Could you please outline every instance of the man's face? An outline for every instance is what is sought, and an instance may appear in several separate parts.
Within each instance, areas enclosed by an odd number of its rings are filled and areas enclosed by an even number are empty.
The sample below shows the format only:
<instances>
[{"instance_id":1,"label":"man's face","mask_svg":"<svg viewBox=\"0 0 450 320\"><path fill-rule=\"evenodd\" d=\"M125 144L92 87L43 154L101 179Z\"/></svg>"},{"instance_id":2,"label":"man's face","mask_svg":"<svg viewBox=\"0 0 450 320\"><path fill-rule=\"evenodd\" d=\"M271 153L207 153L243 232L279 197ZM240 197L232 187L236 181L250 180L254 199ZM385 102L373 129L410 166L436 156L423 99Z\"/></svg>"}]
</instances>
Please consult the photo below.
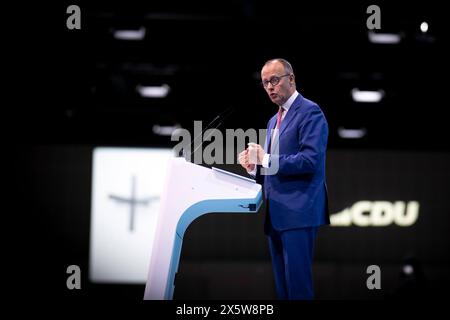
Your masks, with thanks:
<instances>
[{"instance_id":1,"label":"man's face","mask_svg":"<svg viewBox=\"0 0 450 320\"><path fill-rule=\"evenodd\" d=\"M293 75L283 76L287 74L286 73L283 65L280 62L276 61L264 66L261 72L261 77L262 81L267 83L267 86L264 87L272 102L280 106L284 104L293 93L295 90ZM269 81L275 77L279 77L280 79L279 83L273 86Z\"/></svg>"}]
</instances>

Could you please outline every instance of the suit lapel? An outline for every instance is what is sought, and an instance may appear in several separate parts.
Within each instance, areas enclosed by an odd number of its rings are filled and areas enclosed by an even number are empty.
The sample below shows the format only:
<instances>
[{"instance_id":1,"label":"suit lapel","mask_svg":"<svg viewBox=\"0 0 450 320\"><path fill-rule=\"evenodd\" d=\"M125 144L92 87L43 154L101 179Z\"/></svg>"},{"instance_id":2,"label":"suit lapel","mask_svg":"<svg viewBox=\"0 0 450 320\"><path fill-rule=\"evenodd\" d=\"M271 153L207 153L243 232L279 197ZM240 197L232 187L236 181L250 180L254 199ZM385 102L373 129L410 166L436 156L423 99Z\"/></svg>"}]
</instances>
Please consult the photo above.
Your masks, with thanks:
<instances>
[{"instance_id":1,"label":"suit lapel","mask_svg":"<svg viewBox=\"0 0 450 320\"><path fill-rule=\"evenodd\" d=\"M282 135L285 130L288 126L290 122L294 119L297 112L300 107L303 100L303 98L300 93L292 104L282 122L281 121L280 130L280 136Z\"/></svg>"},{"instance_id":2,"label":"suit lapel","mask_svg":"<svg viewBox=\"0 0 450 320\"><path fill-rule=\"evenodd\" d=\"M276 117L273 117L270 121L268 125L268 129L267 133L266 138L264 149L268 154L271 151L269 150L271 143L270 144L271 134L275 126L276 122Z\"/></svg>"}]
</instances>

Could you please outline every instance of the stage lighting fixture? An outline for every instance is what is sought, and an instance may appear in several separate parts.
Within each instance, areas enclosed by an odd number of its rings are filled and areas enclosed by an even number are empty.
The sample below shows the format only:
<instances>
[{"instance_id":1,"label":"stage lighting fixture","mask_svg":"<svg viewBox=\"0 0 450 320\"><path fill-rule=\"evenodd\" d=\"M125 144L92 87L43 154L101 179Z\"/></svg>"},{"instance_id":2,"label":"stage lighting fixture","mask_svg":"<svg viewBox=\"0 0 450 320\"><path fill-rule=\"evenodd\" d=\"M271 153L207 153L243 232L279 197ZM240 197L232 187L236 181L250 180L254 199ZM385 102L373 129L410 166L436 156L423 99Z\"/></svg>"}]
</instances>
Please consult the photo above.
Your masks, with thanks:
<instances>
[{"instance_id":1,"label":"stage lighting fixture","mask_svg":"<svg viewBox=\"0 0 450 320\"><path fill-rule=\"evenodd\" d=\"M351 93L352 97L355 102L370 103L377 103L381 101L385 94L383 90L360 90L357 88L352 88Z\"/></svg>"},{"instance_id":2,"label":"stage lighting fixture","mask_svg":"<svg viewBox=\"0 0 450 320\"><path fill-rule=\"evenodd\" d=\"M164 84L160 86L137 86L137 90L141 96L141 97L150 98L166 98L170 91L170 86L166 84Z\"/></svg>"},{"instance_id":3,"label":"stage lighting fixture","mask_svg":"<svg viewBox=\"0 0 450 320\"><path fill-rule=\"evenodd\" d=\"M146 30L144 27L139 28L141 29L135 30L115 30L113 34L115 39L121 40L125 40L136 41L142 40L145 38Z\"/></svg>"},{"instance_id":4,"label":"stage lighting fixture","mask_svg":"<svg viewBox=\"0 0 450 320\"><path fill-rule=\"evenodd\" d=\"M401 35L400 34L390 33L377 33L370 31L369 30L368 35L369 41L373 43L380 44L396 44L400 43L401 39Z\"/></svg>"},{"instance_id":5,"label":"stage lighting fixture","mask_svg":"<svg viewBox=\"0 0 450 320\"><path fill-rule=\"evenodd\" d=\"M344 139L360 139L364 137L367 133L367 131L365 128L353 129L348 129L341 127L338 128L338 136Z\"/></svg>"}]
</instances>

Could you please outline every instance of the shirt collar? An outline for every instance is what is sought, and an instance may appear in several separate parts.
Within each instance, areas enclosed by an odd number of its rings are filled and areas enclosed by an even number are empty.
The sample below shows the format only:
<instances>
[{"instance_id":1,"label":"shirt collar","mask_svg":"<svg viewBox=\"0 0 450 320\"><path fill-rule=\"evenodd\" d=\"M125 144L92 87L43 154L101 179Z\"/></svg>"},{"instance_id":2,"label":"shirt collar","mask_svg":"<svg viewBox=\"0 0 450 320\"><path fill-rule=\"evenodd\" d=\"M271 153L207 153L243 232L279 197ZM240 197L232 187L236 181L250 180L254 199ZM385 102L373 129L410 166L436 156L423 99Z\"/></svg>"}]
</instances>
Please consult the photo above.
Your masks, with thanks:
<instances>
[{"instance_id":1,"label":"shirt collar","mask_svg":"<svg viewBox=\"0 0 450 320\"><path fill-rule=\"evenodd\" d=\"M281 107L287 112L299 94L297 90L289 97L289 98Z\"/></svg>"}]
</instances>

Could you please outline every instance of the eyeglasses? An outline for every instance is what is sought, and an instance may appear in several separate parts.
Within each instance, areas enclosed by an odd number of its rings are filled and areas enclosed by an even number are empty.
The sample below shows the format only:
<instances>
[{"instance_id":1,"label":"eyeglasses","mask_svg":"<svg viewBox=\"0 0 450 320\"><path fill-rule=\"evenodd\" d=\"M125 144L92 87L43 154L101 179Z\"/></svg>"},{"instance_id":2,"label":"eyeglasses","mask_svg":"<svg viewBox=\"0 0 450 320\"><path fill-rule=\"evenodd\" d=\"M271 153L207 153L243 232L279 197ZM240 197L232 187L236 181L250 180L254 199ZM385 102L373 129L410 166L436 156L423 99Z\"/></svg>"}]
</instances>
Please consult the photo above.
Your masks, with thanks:
<instances>
[{"instance_id":1,"label":"eyeglasses","mask_svg":"<svg viewBox=\"0 0 450 320\"><path fill-rule=\"evenodd\" d=\"M262 81L261 83L264 88L267 88L269 83L273 86L276 86L280 81L282 77L288 76L291 74L284 74L286 75L279 76L275 76L271 77L269 80Z\"/></svg>"}]
</instances>

